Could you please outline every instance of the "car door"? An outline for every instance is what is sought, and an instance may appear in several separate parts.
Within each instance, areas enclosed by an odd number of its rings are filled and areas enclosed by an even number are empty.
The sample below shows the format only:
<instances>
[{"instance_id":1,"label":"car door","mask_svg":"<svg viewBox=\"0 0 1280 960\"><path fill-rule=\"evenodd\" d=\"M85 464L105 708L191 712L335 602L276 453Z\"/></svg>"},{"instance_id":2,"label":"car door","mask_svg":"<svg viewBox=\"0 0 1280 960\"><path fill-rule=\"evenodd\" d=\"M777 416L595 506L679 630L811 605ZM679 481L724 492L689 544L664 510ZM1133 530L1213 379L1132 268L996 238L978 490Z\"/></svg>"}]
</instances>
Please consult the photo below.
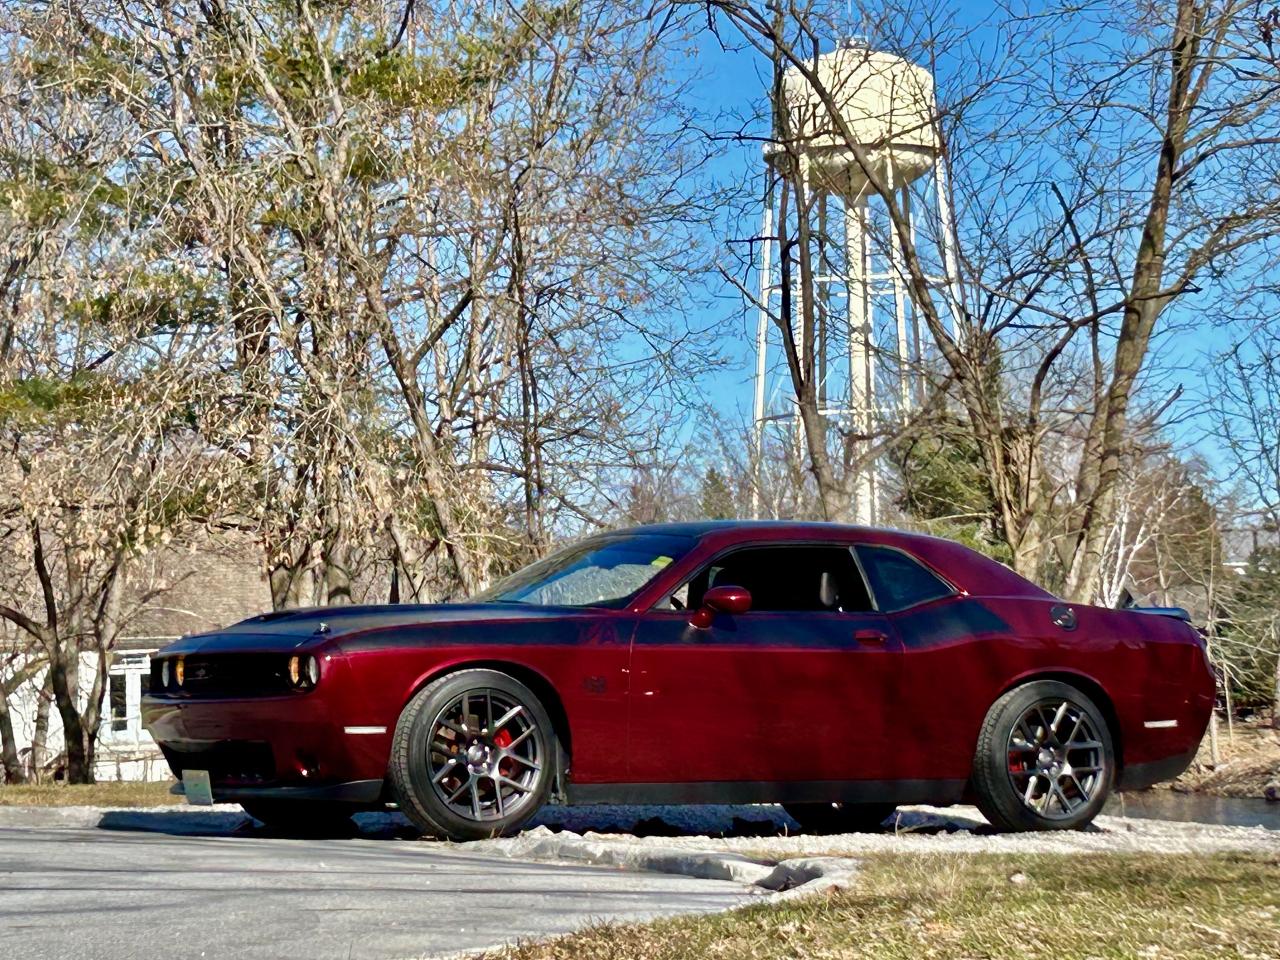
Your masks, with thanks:
<instances>
[{"instance_id":1,"label":"car door","mask_svg":"<svg viewBox=\"0 0 1280 960\"><path fill-rule=\"evenodd\" d=\"M887 741L886 707L893 697L899 642L888 618L874 609L851 549L843 544L743 546L720 555L674 592L675 603L665 600L640 617L632 644L628 739L629 779L634 782L790 782L881 778L892 744ZM718 614L705 630L690 625L690 608L696 608L709 586L739 585L753 593L752 610L738 615Z\"/></svg>"},{"instance_id":2,"label":"car door","mask_svg":"<svg viewBox=\"0 0 1280 960\"><path fill-rule=\"evenodd\" d=\"M884 757L887 780L964 780L970 771L977 728L991 701L1005 666L974 636L992 628L991 617L978 602L963 596L919 559L894 546L863 543L856 546L855 552L879 610L892 621L902 647L897 675L898 691L886 720L892 725L891 738L895 748Z\"/></svg>"}]
</instances>

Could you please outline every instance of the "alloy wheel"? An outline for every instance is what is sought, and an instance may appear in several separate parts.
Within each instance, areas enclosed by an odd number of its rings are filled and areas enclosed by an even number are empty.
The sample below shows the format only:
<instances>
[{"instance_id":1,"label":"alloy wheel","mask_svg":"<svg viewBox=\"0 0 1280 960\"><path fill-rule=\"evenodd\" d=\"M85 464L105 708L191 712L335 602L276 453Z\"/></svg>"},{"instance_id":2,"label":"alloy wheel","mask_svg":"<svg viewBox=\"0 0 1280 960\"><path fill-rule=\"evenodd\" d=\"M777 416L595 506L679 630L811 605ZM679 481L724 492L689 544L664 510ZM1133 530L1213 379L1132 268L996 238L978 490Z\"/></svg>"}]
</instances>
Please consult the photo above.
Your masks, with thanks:
<instances>
[{"instance_id":1,"label":"alloy wheel","mask_svg":"<svg viewBox=\"0 0 1280 960\"><path fill-rule=\"evenodd\" d=\"M428 763L432 787L442 802L456 815L474 821L499 820L519 813L537 792L544 765L541 754L543 737L531 711L510 694L495 688L464 691L440 710L431 724Z\"/></svg>"},{"instance_id":2,"label":"alloy wheel","mask_svg":"<svg viewBox=\"0 0 1280 960\"><path fill-rule=\"evenodd\" d=\"M1107 760L1103 742L1084 708L1070 700L1041 700L1025 710L1010 732L1007 748L1009 778L1024 805L1040 816L1052 820L1066 820L1089 803L1108 782Z\"/></svg>"}]
</instances>

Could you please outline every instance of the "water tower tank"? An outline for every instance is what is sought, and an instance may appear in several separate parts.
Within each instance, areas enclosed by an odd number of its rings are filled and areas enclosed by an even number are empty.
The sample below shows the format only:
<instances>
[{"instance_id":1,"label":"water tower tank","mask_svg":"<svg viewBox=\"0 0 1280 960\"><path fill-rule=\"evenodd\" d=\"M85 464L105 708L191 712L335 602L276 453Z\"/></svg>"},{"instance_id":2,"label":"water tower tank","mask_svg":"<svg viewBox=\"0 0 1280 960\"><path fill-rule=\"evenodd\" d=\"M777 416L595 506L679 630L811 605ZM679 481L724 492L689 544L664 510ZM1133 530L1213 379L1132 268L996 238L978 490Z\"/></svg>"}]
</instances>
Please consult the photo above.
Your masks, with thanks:
<instances>
[{"instance_id":1,"label":"water tower tank","mask_svg":"<svg viewBox=\"0 0 1280 960\"><path fill-rule=\"evenodd\" d=\"M807 63L831 97L857 143L864 150L881 181L898 189L930 170L938 154L933 79L929 71L902 58L872 49L858 41L847 41L835 49ZM823 100L797 66L791 66L783 76L783 93L790 117L793 137L807 156L815 187L840 196L858 196L866 189L866 177L848 146L848 138L839 130ZM778 149L770 159L776 163L782 161L785 153Z\"/></svg>"}]
</instances>

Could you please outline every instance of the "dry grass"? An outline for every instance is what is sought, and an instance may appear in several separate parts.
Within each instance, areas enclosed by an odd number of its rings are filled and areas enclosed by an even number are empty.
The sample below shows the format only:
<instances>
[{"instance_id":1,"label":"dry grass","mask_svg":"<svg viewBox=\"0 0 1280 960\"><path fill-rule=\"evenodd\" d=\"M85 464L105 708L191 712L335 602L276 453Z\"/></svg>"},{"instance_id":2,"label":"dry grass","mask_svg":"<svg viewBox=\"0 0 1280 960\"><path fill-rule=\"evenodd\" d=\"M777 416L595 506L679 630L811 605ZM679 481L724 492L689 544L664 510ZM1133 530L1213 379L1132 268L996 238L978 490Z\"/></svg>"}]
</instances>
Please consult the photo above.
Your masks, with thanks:
<instances>
[{"instance_id":1,"label":"dry grass","mask_svg":"<svg viewBox=\"0 0 1280 960\"><path fill-rule=\"evenodd\" d=\"M1163 958L1280 958L1280 860L1240 854L1203 857L1177 855L1041 856L951 855L870 857L855 889L842 893L774 905L763 904L724 914L629 925L606 925L550 941L513 947L492 956L504 960L642 960L841 958L865 960L916 960L920 958Z\"/></svg>"},{"instance_id":2,"label":"dry grass","mask_svg":"<svg viewBox=\"0 0 1280 960\"><path fill-rule=\"evenodd\" d=\"M110 807L146 807L182 803L182 798L169 793L172 781L156 782L110 782L88 785L71 785L59 783L32 785L0 785L0 806L63 806L86 805Z\"/></svg>"},{"instance_id":3,"label":"dry grass","mask_svg":"<svg viewBox=\"0 0 1280 960\"><path fill-rule=\"evenodd\" d=\"M1260 798L1266 785L1280 779L1280 730L1273 729L1268 722L1236 722L1230 736L1225 722L1219 724L1219 764L1215 767L1211 762L1209 738L1206 734L1192 767L1174 782L1173 788L1225 797Z\"/></svg>"}]
</instances>

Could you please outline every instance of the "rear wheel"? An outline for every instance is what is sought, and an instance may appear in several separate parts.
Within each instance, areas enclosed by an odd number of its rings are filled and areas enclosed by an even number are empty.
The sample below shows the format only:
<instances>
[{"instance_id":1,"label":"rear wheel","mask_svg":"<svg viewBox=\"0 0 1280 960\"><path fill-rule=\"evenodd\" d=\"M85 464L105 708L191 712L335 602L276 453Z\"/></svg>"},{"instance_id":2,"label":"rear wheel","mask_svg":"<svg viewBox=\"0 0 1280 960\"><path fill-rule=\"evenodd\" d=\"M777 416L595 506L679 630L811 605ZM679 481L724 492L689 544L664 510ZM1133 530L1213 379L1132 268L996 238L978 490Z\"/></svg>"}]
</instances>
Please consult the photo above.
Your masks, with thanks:
<instances>
[{"instance_id":1,"label":"rear wheel","mask_svg":"<svg viewBox=\"0 0 1280 960\"><path fill-rule=\"evenodd\" d=\"M1007 692L993 704L981 729L975 758L973 780L979 808L996 828L1013 831L1071 829L1088 825L1103 807L1113 781L1115 764L1112 740L1105 718L1094 702L1079 689L1059 681L1035 681Z\"/></svg>"},{"instance_id":2,"label":"rear wheel","mask_svg":"<svg viewBox=\"0 0 1280 960\"><path fill-rule=\"evenodd\" d=\"M242 807L251 817L276 831L306 836L350 833L354 826L350 819L355 810L348 805L318 801L284 800L258 800L241 803Z\"/></svg>"},{"instance_id":3,"label":"rear wheel","mask_svg":"<svg viewBox=\"0 0 1280 960\"><path fill-rule=\"evenodd\" d=\"M469 669L446 675L425 686L404 708L396 730L389 766L391 785L402 812L425 833L454 840L469 840L513 834L543 805L551 786L557 737L545 708L529 688L507 674L487 669Z\"/></svg>"},{"instance_id":4,"label":"rear wheel","mask_svg":"<svg viewBox=\"0 0 1280 960\"><path fill-rule=\"evenodd\" d=\"M799 822L807 833L822 834L832 834L856 832L874 832L879 830L886 819L894 813L896 805L887 803L783 803L783 809L794 819Z\"/></svg>"}]
</instances>

